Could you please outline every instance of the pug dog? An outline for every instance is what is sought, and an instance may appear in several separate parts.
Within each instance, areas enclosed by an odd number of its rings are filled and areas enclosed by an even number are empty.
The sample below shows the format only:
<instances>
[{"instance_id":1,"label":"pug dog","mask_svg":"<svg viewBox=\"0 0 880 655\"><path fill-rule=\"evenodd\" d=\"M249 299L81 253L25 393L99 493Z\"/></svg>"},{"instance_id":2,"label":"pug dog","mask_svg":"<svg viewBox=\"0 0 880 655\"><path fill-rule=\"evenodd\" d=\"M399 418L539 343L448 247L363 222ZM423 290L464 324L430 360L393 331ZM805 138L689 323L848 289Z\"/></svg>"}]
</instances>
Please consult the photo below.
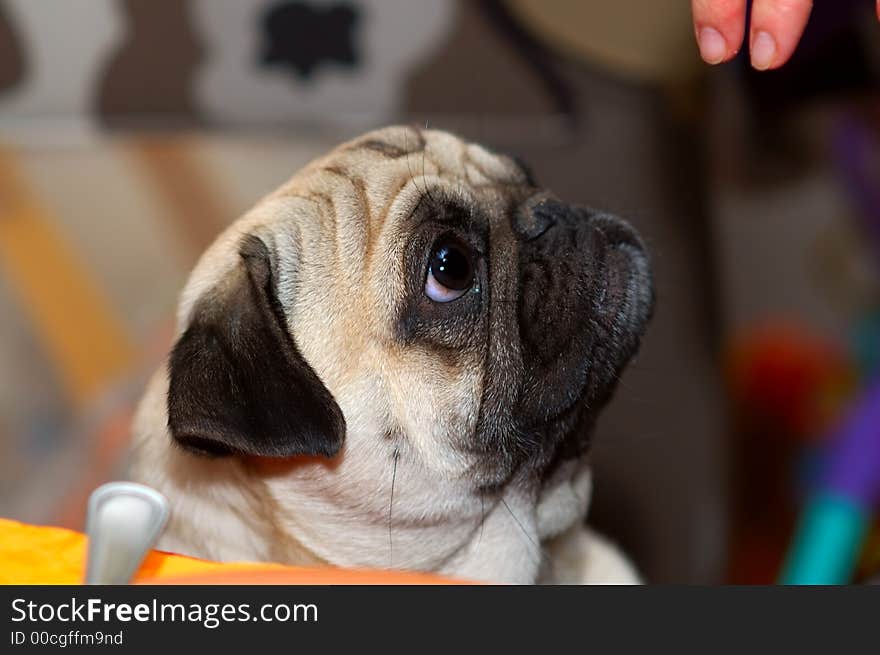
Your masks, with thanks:
<instances>
[{"instance_id":1,"label":"pug dog","mask_svg":"<svg viewBox=\"0 0 880 655\"><path fill-rule=\"evenodd\" d=\"M633 567L617 549L584 524L591 489L588 452L591 431L625 364L635 353L653 305L650 265L642 242L633 229L615 216L567 204L539 186L518 161L441 131L390 126L349 142L310 164L229 227L203 255L180 297L176 342L166 363L153 377L135 418L131 477L165 493L173 512L160 548L203 558L428 571L463 579L508 583L631 583L639 580Z\"/></svg>"}]
</instances>

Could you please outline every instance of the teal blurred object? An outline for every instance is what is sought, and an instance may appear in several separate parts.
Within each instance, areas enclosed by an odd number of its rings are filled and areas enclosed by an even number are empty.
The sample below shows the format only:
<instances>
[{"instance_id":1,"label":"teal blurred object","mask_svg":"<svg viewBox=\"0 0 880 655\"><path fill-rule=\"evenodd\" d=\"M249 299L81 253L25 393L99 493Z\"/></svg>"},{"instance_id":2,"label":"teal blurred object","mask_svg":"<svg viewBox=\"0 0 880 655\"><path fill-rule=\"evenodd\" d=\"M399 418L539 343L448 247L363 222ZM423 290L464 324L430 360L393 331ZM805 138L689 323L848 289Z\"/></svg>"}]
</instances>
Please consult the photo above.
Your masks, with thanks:
<instances>
[{"instance_id":1,"label":"teal blurred object","mask_svg":"<svg viewBox=\"0 0 880 655\"><path fill-rule=\"evenodd\" d=\"M880 502L880 378L876 378L860 395L839 425L826 450L824 471L820 485L809 501L782 574L781 582L788 584L844 584L850 581L869 527L872 509Z\"/></svg>"},{"instance_id":2,"label":"teal blurred object","mask_svg":"<svg viewBox=\"0 0 880 655\"><path fill-rule=\"evenodd\" d=\"M809 585L846 584L850 582L859 557L861 547L870 523L870 510L861 503L838 494L826 492L817 494L807 505L796 532L796 539L786 560L780 580L780 584Z\"/></svg>"},{"instance_id":3,"label":"teal blurred object","mask_svg":"<svg viewBox=\"0 0 880 655\"><path fill-rule=\"evenodd\" d=\"M853 348L861 380L870 379L880 374L880 308L875 308L874 310L865 314L856 324L853 336Z\"/></svg>"}]
</instances>

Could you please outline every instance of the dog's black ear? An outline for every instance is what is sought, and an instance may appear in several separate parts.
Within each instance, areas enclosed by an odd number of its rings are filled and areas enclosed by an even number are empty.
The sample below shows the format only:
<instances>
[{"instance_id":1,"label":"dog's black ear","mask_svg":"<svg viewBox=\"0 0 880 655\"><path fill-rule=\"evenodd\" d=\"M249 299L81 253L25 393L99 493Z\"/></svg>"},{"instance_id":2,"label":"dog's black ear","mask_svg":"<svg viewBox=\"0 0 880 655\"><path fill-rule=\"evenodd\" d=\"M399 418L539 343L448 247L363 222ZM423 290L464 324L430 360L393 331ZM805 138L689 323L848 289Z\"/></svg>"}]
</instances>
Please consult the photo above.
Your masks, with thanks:
<instances>
[{"instance_id":1,"label":"dog's black ear","mask_svg":"<svg viewBox=\"0 0 880 655\"><path fill-rule=\"evenodd\" d=\"M206 455L242 454L275 457L306 455L334 456L344 441L345 422L341 411L331 394L300 353L288 329L285 316L277 297L271 259L267 246L257 236L247 236L240 246L240 262L216 287L203 295L194 308L189 325L173 349L169 363L168 423L172 437L185 448Z\"/></svg>"}]
</instances>

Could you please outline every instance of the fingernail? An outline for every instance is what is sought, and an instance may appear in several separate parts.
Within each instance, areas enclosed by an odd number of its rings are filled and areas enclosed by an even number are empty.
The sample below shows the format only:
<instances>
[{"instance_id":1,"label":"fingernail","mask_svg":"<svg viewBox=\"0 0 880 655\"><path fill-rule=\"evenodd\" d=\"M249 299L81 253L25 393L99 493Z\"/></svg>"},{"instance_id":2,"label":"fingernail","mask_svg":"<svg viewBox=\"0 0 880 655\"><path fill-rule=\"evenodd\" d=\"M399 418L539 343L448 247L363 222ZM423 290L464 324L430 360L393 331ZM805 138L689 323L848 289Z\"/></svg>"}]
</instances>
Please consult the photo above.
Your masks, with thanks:
<instances>
[{"instance_id":1,"label":"fingernail","mask_svg":"<svg viewBox=\"0 0 880 655\"><path fill-rule=\"evenodd\" d=\"M772 36L768 32L762 31L756 34L752 42L750 50L751 54L751 62L753 67L758 70L766 70L772 65L776 52L776 44Z\"/></svg>"},{"instance_id":2,"label":"fingernail","mask_svg":"<svg viewBox=\"0 0 880 655\"><path fill-rule=\"evenodd\" d=\"M718 31L711 27L704 27L699 31L698 40L700 54L704 61L710 64L717 64L722 62L727 54L727 46L725 40Z\"/></svg>"}]
</instances>

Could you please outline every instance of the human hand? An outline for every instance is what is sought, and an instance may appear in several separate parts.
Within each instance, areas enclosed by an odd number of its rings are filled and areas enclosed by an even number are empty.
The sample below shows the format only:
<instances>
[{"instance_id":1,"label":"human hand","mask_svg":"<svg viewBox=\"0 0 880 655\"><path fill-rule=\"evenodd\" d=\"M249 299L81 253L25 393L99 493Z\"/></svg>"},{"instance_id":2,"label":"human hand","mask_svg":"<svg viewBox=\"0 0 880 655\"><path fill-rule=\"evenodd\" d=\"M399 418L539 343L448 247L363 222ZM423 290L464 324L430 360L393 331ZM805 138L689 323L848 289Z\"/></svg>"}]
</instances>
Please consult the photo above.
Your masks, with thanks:
<instances>
[{"instance_id":1,"label":"human hand","mask_svg":"<svg viewBox=\"0 0 880 655\"><path fill-rule=\"evenodd\" d=\"M752 4L749 44L751 64L755 69L765 70L779 68L791 57L803 33L813 4L812 0L754 0ZM692 0L692 11L696 37L702 58L708 63L717 64L733 58L739 51L743 42L745 28L746 0ZM880 0L876 0L876 10L880 20Z\"/></svg>"}]
</instances>

